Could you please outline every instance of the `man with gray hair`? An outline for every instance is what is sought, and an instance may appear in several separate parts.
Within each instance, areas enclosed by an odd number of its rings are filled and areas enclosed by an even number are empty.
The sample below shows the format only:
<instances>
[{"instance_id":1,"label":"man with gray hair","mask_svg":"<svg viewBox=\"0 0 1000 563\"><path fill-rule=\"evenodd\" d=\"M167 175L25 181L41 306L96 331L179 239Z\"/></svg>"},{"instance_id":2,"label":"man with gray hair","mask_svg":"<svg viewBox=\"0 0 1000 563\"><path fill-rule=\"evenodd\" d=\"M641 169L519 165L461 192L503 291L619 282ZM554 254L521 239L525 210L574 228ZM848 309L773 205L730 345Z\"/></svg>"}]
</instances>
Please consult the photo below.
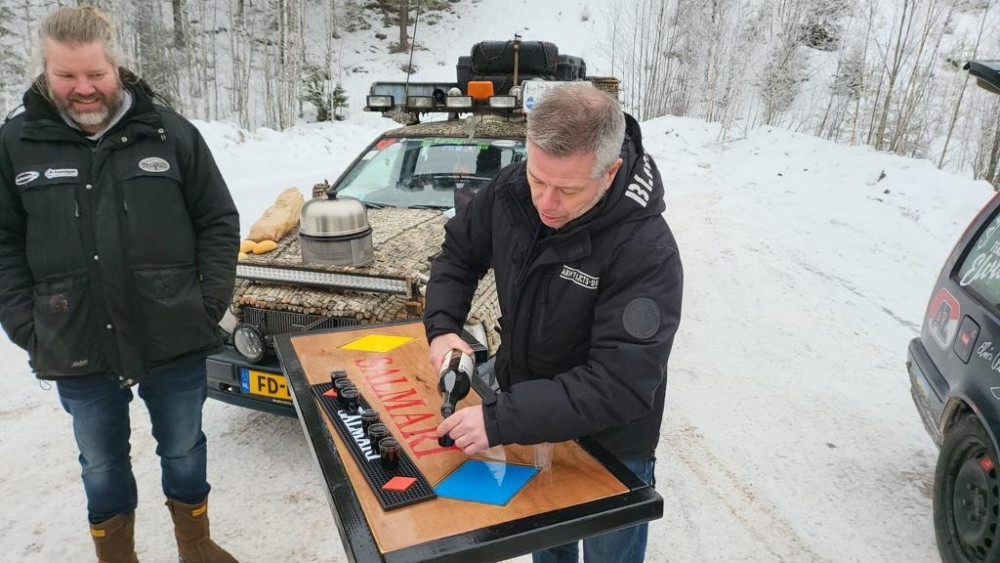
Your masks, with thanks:
<instances>
[{"instance_id":1,"label":"man with gray hair","mask_svg":"<svg viewBox=\"0 0 1000 563\"><path fill-rule=\"evenodd\" d=\"M539 444L590 436L646 481L653 484L654 454L663 412L668 359L681 313L682 269L676 243L664 219L663 185L653 159L643 150L638 122L621 111L616 100L586 84L567 84L550 91L528 115L527 160L507 167L447 224L441 255L433 262L424 321L434 367L452 347L472 352L460 336L476 285L491 266L494 270L502 318L502 342L496 356L495 371L501 392L477 405L459 410L439 425L438 435L448 434L468 456L500 444ZM646 524L584 540L586 561L640 561L644 558L647 530ZM536 562L577 561L578 548L575 542L533 554Z\"/></svg>"},{"instance_id":2,"label":"man with gray hair","mask_svg":"<svg viewBox=\"0 0 1000 563\"><path fill-rule=\"evenodd\" d=\"M202 408L207 395L205 356L220 347L215 327L227 307L234 282L239 239L239 217L226 185L203 138L192 124L171 110L155 103L150 87L123 67L111 19L91 6L61 9L47 16L40 26L43 73L23 96L24 111L0 127L0 323L12 341L26 350L38 379L55 381L61 404L71 416L81 464L91 533L99 562L136 562L133 534L137 492L130 461L129 405L134 384L148 409L162 470L162 486L172 518L180 559L187 563L236 561L210 538L207 512L206 439L202 429Z\"/></svg>"}]
</instances>

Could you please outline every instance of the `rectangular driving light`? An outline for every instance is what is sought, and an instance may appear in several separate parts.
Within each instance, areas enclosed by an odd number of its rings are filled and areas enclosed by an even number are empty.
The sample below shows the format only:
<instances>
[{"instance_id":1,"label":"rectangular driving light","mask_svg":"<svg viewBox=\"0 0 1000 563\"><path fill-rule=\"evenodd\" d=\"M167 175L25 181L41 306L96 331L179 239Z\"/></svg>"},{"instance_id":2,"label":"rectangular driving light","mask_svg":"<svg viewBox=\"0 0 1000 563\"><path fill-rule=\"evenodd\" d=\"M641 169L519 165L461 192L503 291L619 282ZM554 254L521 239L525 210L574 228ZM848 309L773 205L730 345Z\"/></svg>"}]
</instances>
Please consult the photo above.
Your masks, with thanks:
<instances>
[{"instance_id":1,"label":"rectangular driving light","mask_svg":"<svg viewBox=\"0 0 1000 563\"><path fill-rule=\"evenodd\" d=\"M434 109L435 105L434 98L430 96L407 96L407 108L414 109L428 109L426 110Z\"/></svg>"},{"instance_id":2,"label":"rectangular driving light","mask_svg":"<svg viewBox=\"0 0 1000 563\"><path fill-rule=\"evenodd\" d=\"M473 102L471 96L448 96L445 101L445 107L452 109L467 109L472 108Z\"/></svg>"},{"instance_id":3,"label":"rectangular driving light","mask_svg":"<svg viewBox=\"0 0 1000 563\"><path fill-rule=\"evenodd\" d=\"M367 106L372 109L379 109L386 110L391 109L394 105L394 100L392 95L367 95L366 100Z\"/></svg>"},{"instance_id":4,"label":"rectangular driving light","mask_svg":"<svg viewBox=\"0 0 1000 563\"><path fill-rule=\"evenodd\" d=\"M306 270L237 264L236 277L255 281L259 281L316 287L406 295L409 291L408 281L403 278L397 278L310 270Z\"/></svg>"},{"instance_id":5,"label":"rectangular driving light","mask_svg":"<svg viewBox=\"0 0 1000 563\"><path fill-rule=\"evenodd\" d=\"M515 96L491 96L488 101L489 107L493 108L512 109L517 107L517 100Z\"/></svg>"}]
</instances>

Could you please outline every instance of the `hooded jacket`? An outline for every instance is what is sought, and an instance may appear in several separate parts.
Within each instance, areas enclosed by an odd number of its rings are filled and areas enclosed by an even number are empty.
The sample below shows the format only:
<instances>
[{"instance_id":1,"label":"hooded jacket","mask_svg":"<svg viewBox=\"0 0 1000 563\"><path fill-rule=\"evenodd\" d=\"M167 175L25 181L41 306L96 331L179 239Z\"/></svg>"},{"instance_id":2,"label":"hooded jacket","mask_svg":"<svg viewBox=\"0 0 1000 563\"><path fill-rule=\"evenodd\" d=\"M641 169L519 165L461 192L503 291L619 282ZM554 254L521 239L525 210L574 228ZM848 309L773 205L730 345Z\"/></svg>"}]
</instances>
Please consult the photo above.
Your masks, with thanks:
<instances>
[{"instance_id":1,"label":"hooded jacket","mask_svg":"<svg viewBox=\"0 0 1000 563\"><path fill-rule=\"evenodd\" d=\"M239 240L239 217L224 181L203 138L192 124L171 110L154 104L150 87L126 70L121 71L122 82L133 96L133 107L97 142L68 126L46 96L42 77L23 96L25 110L0 127L0 323L12 341L28 351L35 374L41 379L61 379L100 374L116 374L125 384L138 381L151 367L190 355L211 352L220 346L214 328L226 309L233 288Z\"/></svg>"},{"instance_id":2,"label":"hooded jacket","mask_svg":"<svg viewBox=\"0 0 1000 563\"><path fill-rule=\"evenodd\" d=\"M501 391L494 403L483 406L489 445L552 442L591 436L618 457L651 456L656 448L664 404L668 359L681 314L682 268L675 240L664 218L663 185L653 159L643 151L639 124L626 114L626 135L621 154L623 163L604 198L593 209L538 241L541 222L531 200L524 162L508 166L461 211L448 222L442 252L433 263L424 319L428 340L445 333L460 333L478 280L493 267L503 322L502 341L496 357L496 372Z\"/></svg>"}]
</instances>

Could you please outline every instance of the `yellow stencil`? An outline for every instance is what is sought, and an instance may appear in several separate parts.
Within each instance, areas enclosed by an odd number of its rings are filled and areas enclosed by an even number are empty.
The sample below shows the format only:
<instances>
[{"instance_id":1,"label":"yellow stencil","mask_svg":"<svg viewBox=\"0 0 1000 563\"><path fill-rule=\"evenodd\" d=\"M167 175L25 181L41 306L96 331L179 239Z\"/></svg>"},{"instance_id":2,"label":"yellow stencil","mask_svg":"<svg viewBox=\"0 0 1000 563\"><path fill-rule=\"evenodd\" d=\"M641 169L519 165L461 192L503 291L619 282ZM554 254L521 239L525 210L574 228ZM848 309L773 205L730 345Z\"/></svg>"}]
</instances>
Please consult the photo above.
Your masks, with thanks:
<instances>
[{"instance_id":1,"label":"yellow stencil","mask_svg":"<svg viewBox=\"0 0 1000 563\"><path fill-rule=\"evenodd\" d=\"M412 337L396 336L376 334L370 334L346 344L341 347L343 349L371 352L386 353L414 339Z\"/></svg>"}]
</instances>

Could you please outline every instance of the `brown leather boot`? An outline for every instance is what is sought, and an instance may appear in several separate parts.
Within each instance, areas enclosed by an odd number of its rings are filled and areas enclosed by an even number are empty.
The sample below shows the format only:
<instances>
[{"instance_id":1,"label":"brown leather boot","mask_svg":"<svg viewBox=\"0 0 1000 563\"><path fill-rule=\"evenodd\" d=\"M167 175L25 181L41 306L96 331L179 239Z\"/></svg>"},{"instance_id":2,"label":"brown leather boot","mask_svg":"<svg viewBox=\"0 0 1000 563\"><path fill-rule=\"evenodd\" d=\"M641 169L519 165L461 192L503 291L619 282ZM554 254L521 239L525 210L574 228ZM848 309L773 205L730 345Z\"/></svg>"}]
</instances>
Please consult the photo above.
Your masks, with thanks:
<instances>
[{"instance_id":1,"label":"brown leather boot","mask_svg":"<svg viewBox=\"0 0 1000 563\"><path fill-rule=\"evenodd\" d=\"M98 524L90 524L90 530L95 546L98 563L139 563L134 548L134 531L135 513L117 515Z\"/></svg>"},{"instance_id":2,"label":"brown leather boot","mask_svg":"<svg viewBox=\"0 0 1000 563\"><path fill-rule=\"evenodd\" d=\"M209 532L209 520L207 512L207 500L197 504L188 504L168 499L166 505L170 511L174 523L175 535L181 563L239 563L231 555L211 540Z\"/></svg>"}]
</instances>

